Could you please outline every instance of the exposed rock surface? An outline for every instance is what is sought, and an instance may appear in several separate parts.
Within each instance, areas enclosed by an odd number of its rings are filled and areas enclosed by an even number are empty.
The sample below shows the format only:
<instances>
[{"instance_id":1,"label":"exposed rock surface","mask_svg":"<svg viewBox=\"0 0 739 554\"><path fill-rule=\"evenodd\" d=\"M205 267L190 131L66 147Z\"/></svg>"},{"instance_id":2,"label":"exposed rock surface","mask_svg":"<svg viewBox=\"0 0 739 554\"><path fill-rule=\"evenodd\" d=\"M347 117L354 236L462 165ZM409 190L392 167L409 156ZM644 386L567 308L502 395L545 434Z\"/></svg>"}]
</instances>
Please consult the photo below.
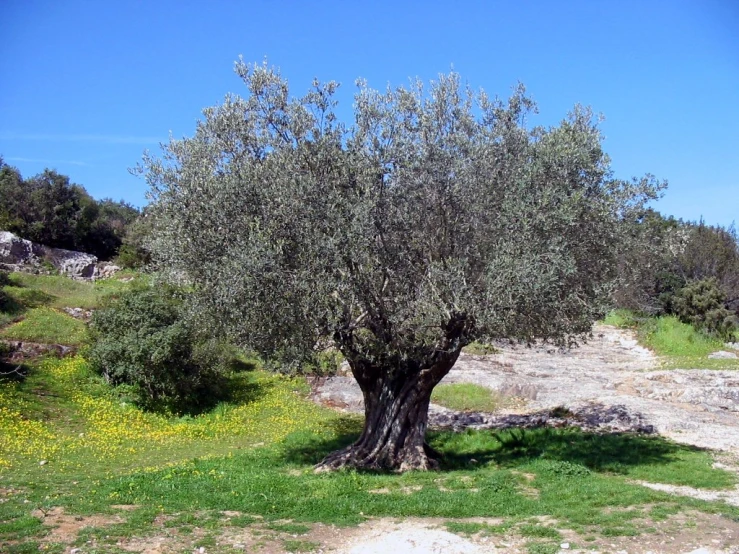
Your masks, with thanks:
<instances>
[{"instance_id":1,"label":"exposed rock surface","mask_svg":"<svg viewBox=\"0 0 739 554\"><path fill-rule=\"evenodd\" d=\"M710 359L739 359L739 357L736 353L732 352L724 351L719 351L709 354L708 357Z\"/></svg>"},{"instance_id":2,"label":"exposed rock surface","mask_svg":"<svg viewBox=\"0 0 739 554\"><path fill-rule=\"evenodd\" d=\"M76 347L57 344L51 344L6 340L0 340L0 343L10 349L5 361L9 364L20 363L46 355L58 357L64 357L75 354L77 351Z\"/></svg>"},{"instance_id":3,"label":"exposed rock surface","mask_svg":"<svg viewBox=\"0 0 739 554\"><path fill-rule=\"evenodd\" d=\"M432 405L430 409L430 425L458 429L467 427L498 428L509 426L576 425L586 429L656 432L682 443L739 453L739 372L727 370L659 370L657 356L639 345L631 332L597 324L589 342L571 350L561 351L545 345L527 346L498 344L499 353L487 356L461 354L457 363L441 383L475 383L504 394L526 397L525 408L503 410L495 414L459 413ZM338 376L316 382L313 396L318 402L351 412L363 412L361 391L351 377Z\"/></svg>"},{"instance_id":4,"label":"exposed rock surface","mask_svg":"<svg viewBox=\"0 0 739 554\"><path fill-rule=\"evenodd\" d=\"M89 322L92 317L93 311L80 308L65 307L61 309L69 315L74 318L85 322Z\"/></svg>"},{"instance_id":5,"label":"exposed rock surface","mask_svg":"<svg viewBox=\"0 0 739 554\"><path fill-rule=\"evenodd\" d=\"M7 231L0 231L0 268L12 271L28 271L38 273L45 272L44 263L51 265L61 273L74 279L91 280L110 277L121 268L108 262L99 263L96 256L80 252L49 247L19 237Z\"/></svg>"}]
</instances>

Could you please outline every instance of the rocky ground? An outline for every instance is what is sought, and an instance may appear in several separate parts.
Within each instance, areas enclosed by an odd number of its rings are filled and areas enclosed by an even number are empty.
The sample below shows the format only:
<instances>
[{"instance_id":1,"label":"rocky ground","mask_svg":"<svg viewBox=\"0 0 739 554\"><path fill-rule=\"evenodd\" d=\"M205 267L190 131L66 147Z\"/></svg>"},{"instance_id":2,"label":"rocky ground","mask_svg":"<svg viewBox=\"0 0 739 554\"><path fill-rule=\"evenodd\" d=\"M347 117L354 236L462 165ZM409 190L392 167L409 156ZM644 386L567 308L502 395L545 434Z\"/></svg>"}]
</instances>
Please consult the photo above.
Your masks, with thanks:
<instances>
[{"instance_id":1,"label":"rocky ground","mask_svg":"<svg viewBox=\"0 0 739 554\"><path fill-rule=\"evenodd\" d=\"M463 354L442 383L473 383L490 388L505 396L524 400L496 414L458 413L435 405L431 406L430 424L435 427L464 428L495 428L519 426L575 424L586 429L606 429L626 431L656 432L681 443L739 454L739 372L727 370L658 370L659 361L652 352L640 346L630 331L597 324L590 342L570 350L560 350L545 346L528 347L520 345L498 344L499 353L486 356ZM351 376L340 375L316 382L313 396L317 402L351 412L362 412L361 392Z\"/></svg>"},{"instance_id":2,"label":"rocky ground","mask_svg":"<svg viewBox=\"0 0 739 554\"><path fill-rule=\"evenodd\" d=\"M513 408L503 408L496 414L455 412L432 404L430 411L430 425L439 428L501 428L513 426L574 425L590 430L634 431L659 434L681 443L719 451L720 467L736 471L739 458L739 372L715 370L659 370L659 361L653 353L639 345L632 332L598 324L594 329L592 340L572 350L562 351L545 346L495 345L499 352L488 356L463 354L442 383L473 383L490 388L505 396L518 399ZM407 552L495 552L496 548L447 534L428 521L390 523L387 529L366 529L345 551L353 553L398 551ZM632 544L607 545L624 552L717 553L739 553L739 534L724 527L714 537L704 528L654 537L655 545L641 538ZM345 411L362 412L361 391L349 375L339 375L314 383L314 401ZM712 492L655 483L639 483L645 486L676 494L739 505L739 490ZM518 552L515 545L501 550L499 545L497 551Z\"/></svg>"}]
</instances>

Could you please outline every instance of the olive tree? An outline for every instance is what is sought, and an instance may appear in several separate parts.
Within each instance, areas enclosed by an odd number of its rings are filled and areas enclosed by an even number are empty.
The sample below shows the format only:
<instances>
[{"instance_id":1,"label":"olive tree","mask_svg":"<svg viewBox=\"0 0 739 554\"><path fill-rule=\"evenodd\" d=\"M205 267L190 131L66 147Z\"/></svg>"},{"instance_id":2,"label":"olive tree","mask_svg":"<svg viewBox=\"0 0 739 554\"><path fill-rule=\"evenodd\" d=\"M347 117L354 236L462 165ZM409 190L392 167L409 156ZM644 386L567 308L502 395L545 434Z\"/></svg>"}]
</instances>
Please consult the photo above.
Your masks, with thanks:
<instances>
[{"instance_id":1,"label":"olive tree","mask_svg":"<svg viewBox=\"0 0 739 554\"><path fill-rule=\"evenodd\" d=\"M356 443L327 457L318 467L328 469L346 466L403 470L436 468L436 455L425 442L430 395L470 341L503 338L524 341L544 339L563 346L589 333L593 320L602 314L611 289L623 221L640 211L660 187L651 176L629 182L614 179L601 146L602 138L591 111L578 107L555 128L527 127L526 116L536 108L520 85L506 102L463 86L457 74L442 75L428 86L418 81L407 87L375 91L359 80L352 124L343 124L336 114L336 83L314 83L304 97L291 96L287 82L275 68L236 62L236 70L248 89L245 96L228 95L221 105L205 109L193 137L164 144L161 157L146 155L139 169L150 184L154 230L150 246L158 264L192 285L197 317L237 342L287 365L297 365L331 346L344 355L364 395L365 427Z\"/></svg>"}]
</instances>

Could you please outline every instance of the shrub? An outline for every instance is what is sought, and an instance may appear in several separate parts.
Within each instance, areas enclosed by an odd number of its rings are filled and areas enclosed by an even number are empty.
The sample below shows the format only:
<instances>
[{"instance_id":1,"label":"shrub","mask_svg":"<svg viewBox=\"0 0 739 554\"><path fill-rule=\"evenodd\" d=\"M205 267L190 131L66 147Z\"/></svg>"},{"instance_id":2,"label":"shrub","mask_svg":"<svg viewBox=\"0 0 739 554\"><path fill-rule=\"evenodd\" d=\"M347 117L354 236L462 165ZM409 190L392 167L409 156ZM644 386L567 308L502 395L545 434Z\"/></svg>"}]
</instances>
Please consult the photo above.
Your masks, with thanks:
<instances>
[{"instance_id":1,"label":"shrub","mask_svg":"<svg viewBox=\"0 0 739 554\"><path fill-rule=\"evenodd\" d=\"M714 279L719 289L725 293L725 307L739 315L739 236L734 227L709 226L702 222L694 223L667 218L648 209L640 220L629 227L632 238L627 249L623 252L619 264L619 285L614 292L613 299L616 307L650 315L671 314L677 313L673 302L682 288L692 281Z\"/></svg>"},{"instance_id":2,"label":"shrub","mask_svg":"<svg viewBox=\"0 0 739 554\"><path fill-rule=\"evenodd\" d=\"M736 321L734 315L725 307L726 295L715 280L711 278L692 282L681 289L672 300L672 307L675 313L683 322L688 323L708 333L724 338L729 338L736 327Z\"/></svg>"},{"instance_id":3,"label":"shrub","mask_svg":"<svg viewBox=\"0 0 739 554\"><path fill-rule=\"evenodd\" d=\"M213 405L225 395L224 374L227 364L226 352L217 341L200 336L184 317L182 297L176 290L146 288L127 292L115 299L110 300L108 305L94 313L91 323L91 345L87 355L94 368L112 384L132 386L142 407L150 409L164 409L179 412L196 412Z\"/></svg>"},{"instance_id":4,"label":"shrub","mask_svg":"<svg viewBox=\"0 0 739 554\"><path fill-rule=\"evenodd\" d=\"M0 271L0 311L7 311L10 302L10 298L7 292L3 291L3 287L11 284L11 282L8 273L4 271Z\"/></svg>"},{"instance_id":5,"label":"shrub","mask_svg":"<svg viewBox=\"0 0 739 554\"><path fill-rule=\"evenodd\" d=\"M119 250L116 262L120 267L134 269L141 268L147 265L151 262L151 254L145 245L152 231L152 219L143 215L138 218L129 226L123 239L123 244Z\"/></svg>"},{"instance_id":6,"label":"shrub","mask_svg":"<svg viewBox=\"0 0 739 554\"><path fill-rule=\"evenodd\" d=\"M148 252L142 248L124 242L120 249L117 257L114 262L122 268L133 269L138 269L143 267L150 262L150 256Z\"/></svg>"},{"instance_id":7,"label":"shrub","mask_svg":"<svg viewBox=\"0 0 739 554\"><path fill-rule=\"evenodd\" d=\"M725 295L724 301L727 308L739 314L739 237L734 226L724 228L719 226L713 227L700 222L696 225L689 227L690 233L684 249L678 257L678 272L686 277L687 281L698 281L713 279L718 287Z\"/></svg>"}]
</instances>

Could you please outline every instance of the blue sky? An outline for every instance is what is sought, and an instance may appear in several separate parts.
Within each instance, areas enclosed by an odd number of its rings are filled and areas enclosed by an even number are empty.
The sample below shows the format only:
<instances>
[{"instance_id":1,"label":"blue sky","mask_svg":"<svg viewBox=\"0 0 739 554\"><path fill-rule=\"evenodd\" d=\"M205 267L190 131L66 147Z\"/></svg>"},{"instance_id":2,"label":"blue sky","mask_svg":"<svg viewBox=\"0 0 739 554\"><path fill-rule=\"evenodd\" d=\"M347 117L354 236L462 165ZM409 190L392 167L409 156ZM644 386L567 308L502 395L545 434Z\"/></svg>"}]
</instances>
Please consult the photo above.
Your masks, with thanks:
<instances>
[{"instance_id":1,"label":"blue sky","mask_svg":"<svg viewBox=\"0 0 739 554\"><path fill-rule=\"evenodd\" d=\"M364 76L372 87L406 84L411 76L429 80L453 67L472 86L503 97L521 80L540 107L533 124L554 125L578 102L604 114L605 149L611 156L616 177L625 178L651 173L671 183L657 210L692 221L702 216L708 223L728 225L739 216L739 4L736 0L654 1L601 0L573 1L333 2L226 2L154 1L148 2L3 0L0 6L0 155L28 177L50 166L86 187L93 196L121 198L140 206L145 204L146 184L126 171L139 160L145 148L157 152L159 140L191 135L202 108L218 103L227 92L243 93L243 86L232 70L236 57L278 65L296 93L302 93L314 77L341 82L342 114L349 118L355 78Z\"/></svg>"}]
</instances>

